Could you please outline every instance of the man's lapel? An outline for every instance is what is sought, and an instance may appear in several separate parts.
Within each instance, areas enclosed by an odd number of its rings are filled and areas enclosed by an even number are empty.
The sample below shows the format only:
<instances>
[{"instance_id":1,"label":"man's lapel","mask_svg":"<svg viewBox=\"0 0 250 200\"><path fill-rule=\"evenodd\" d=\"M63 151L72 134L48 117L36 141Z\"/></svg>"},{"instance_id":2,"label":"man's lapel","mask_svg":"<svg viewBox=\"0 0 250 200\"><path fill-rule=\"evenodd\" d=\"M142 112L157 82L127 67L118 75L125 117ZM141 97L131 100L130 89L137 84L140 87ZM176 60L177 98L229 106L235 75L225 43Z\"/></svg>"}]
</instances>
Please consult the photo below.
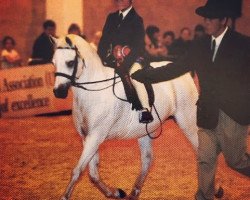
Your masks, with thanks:
<instances>
[{"instance_id":1,"label":"man's lapel","mask_svg":"<svg viewBox=\"0 0 250 200\"><path fill-rule=\"evenodd\" d=\"M123 23L127 23L126 22L131 20L133 17L135 13L135 11L133 7L125 17L123 20Z\"/></svg>"},{"instance_id":2,"label":"man's lapel","mask_svg":"<svg viewBox=\"0 0 250 200\"><path fill-rule=\"evenodd\" d=\"M208 65L209 63L209 67L211 66L212 62L212 58L211 43L211 37L207 37L207 38L204 45L204 53L203 51L204 55L204 59L207 60Z\"/></svg>"}]
</instances>

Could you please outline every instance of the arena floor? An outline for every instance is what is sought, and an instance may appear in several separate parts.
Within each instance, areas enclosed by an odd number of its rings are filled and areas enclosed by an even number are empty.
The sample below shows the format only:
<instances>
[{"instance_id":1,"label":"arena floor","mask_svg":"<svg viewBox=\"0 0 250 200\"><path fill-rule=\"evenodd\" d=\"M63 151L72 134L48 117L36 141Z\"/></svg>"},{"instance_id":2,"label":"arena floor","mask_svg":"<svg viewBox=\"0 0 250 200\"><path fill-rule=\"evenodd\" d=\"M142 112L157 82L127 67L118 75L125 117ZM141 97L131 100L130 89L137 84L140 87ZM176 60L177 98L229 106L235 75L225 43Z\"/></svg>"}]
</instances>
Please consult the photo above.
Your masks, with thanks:
<instances>
[{"instance_id":1,"label":"arena floor","mask_svg":"<svg viewBox=\"0 0 250 200\"><path fill-rule=\"evenodd\" d=\"M80 155L82 147L80 137L75 133L71 118L71 116L58 116L56 117L37 117L17 119L1 119L0 124L0 200L58 200L65 189L71 175L71 171L75 165ZM146 181L141 196L140 200L192 200L197 186L197 177L195 156L191 146L175 123L171 119L164 124L164 131L160 138L154 141L154 164ZM136 139L126 141L108 141L101 145L100 154L101 159L100 168L100 174L105 182L114 187L119 187L129 193L140 167L140 161L139 150ZM222 156L219 158L219 171L225 192L223 200L250 200L250 180L229 169L226 165ZM72 196L72 200L102 200L107 199L90 183L86 170L77 184ZM248 142L250 147L250 138Z\"/></svg>"}]
</instances>

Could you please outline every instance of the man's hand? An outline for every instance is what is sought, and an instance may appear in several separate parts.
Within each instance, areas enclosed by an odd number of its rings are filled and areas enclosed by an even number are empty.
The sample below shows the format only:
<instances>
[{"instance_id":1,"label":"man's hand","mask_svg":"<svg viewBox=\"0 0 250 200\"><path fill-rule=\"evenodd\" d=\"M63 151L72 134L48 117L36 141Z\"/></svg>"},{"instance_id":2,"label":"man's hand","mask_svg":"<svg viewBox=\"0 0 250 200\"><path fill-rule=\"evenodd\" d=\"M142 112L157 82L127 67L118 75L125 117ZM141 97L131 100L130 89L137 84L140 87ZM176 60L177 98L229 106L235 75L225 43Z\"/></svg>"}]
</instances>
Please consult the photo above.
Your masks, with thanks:
<instances>
[{"instance_id":1,"label":"man's hand","mask_svg":"<svg viewBox=\"0 0 250 200\"><path fill-rule=\"evenodd\" d=\"M131 75L131 79L132 78L142 83L151 83L151 80L149 74L148 75L149 69L140 69L142 70L137 70L136 72Z\"/></svg>"}]
</instances>

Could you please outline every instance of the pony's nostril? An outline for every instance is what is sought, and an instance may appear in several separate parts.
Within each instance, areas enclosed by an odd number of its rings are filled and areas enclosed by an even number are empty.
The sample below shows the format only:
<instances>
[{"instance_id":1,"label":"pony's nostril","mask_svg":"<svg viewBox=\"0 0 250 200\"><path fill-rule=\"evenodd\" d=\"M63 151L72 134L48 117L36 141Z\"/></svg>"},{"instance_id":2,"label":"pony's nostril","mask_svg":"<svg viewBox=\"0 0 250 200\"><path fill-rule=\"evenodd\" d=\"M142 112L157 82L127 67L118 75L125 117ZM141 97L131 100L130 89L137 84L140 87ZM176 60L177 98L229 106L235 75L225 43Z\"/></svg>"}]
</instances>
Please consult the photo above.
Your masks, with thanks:
<instances>
[{"instance_id":1,"label":"pony's nostril","mask_svg":"<svg viewBox=\"0 0 250 200\"><path fill-rule=\"evenodd\" d=\"M55 88L54 87L53 92L56 98L66 98L68 94L68 91L69 87L66 83L66 85L61 85L57 88Z\"/></svg>"},{"instance_id":2,"label":"pony's nostril","mask_svg":"<svg viewBox=\"0 0 250 200\"><path fill-rule=\"evenodd\" d=\"M54 96L57 98L60 98L60 93L58 89L53 89Z\"/></svg>"},{"instance_id":3,"label":"pony's nostril","mask_svg":"<svg viewBox=\"0 0 250 200\"><path fill-rule=\"evenodd\" d=\"M57 92L58 94L57 89L53 89L53 92L55 96L57 96Z\"/></svg>"}]
</instances>

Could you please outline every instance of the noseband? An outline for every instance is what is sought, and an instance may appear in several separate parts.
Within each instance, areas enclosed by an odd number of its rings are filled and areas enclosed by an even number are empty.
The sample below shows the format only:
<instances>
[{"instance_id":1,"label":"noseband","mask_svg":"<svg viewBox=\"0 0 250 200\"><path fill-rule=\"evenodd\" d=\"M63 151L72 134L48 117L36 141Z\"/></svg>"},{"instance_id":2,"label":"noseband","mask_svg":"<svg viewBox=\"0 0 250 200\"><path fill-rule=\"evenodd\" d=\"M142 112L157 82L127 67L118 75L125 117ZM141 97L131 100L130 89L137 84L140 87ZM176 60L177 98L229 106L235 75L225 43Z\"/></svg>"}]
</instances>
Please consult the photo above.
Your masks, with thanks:
<instances>
[{"instance_id":1,"label":"noseband","mask_svg":"<svg viewBox=\"0 0 250 200\"><path fill-rule=\"evenodd\" d=\"M77 79L76 75L77 71L78 61L79 53L77 47L71 47L73 48L67 47L59 47L56 49L63 49L74 50L76 54L73 62L74 66L72 75L71 76L67 74L59 72L55 72L55 77L57 76L61 76L66 78L70 80L72 85L72 86L76 85L75 79ZM69 63L66 64L69 65L70 65L70 61ZM82 59L83 61L84 64L84 59Z\"/></svg>"}]
</instances>

